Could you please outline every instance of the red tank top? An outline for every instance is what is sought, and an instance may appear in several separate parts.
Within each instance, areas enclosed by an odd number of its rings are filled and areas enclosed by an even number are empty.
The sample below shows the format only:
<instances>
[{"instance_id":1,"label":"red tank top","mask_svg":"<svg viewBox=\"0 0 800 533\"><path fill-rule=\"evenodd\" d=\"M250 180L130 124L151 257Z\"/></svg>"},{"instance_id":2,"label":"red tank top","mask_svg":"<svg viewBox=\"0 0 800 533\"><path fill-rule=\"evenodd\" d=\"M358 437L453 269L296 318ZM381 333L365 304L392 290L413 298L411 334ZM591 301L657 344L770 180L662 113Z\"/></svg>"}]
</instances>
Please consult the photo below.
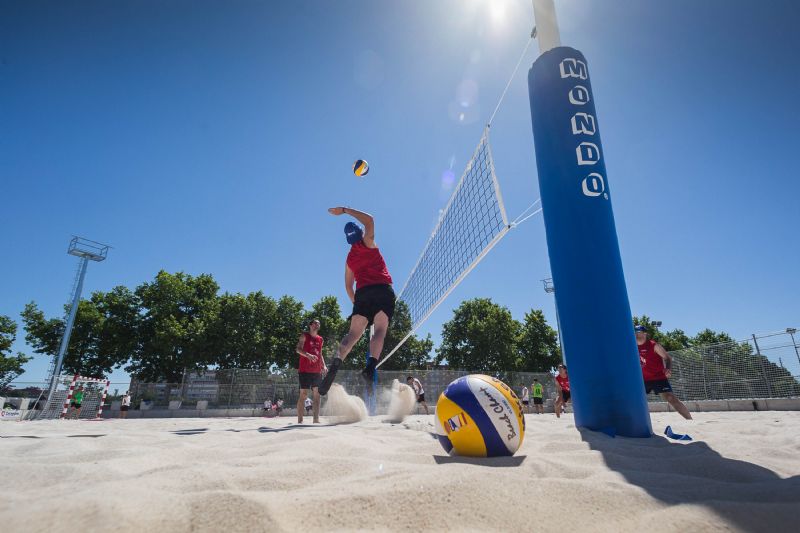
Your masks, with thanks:
<instances>
[{"instance_id":1,"label":"red tank top","mask_svg":"<svg viewBox=\"0 0 800 533\"><path fill-rule=\"evenodd\" d=\"M392 285L392 279L389 273L384 260L378 248L370 248L365 245L362 240L352 245L346 261L347 265L354 274L357 290L365 286L381 284Z\"/></svg>"},{"instance_id":2,"label":"red tank top","mask_svg":"<svg viewBox=\"0 0 800 533\"><path fill-rule=\"evenodd\" d=\"M560 375L556 375L555 379L558 383L560 385L561 389L565 391L570 392L570 388L569 377L561 377Z\"/></svg>"},{"instance_id":3,"label":"red tank top","mask_svg":"<svg viewBox=\"0 0 800 533\"><path fill-rule=\"evenodd\" d=\"M656 342L653 340L646 340L643 344L638 346L644 381L650 381L663 380L667 379L665 372L664 361L655 351Z\"/></svg>"},{"instance_id":4,"label":"red tank top","mask_svg":"<svg viewBox=\"0 0 800 533\"><path fill-rule=\"evenodd\" d=\"M304 351L317 356L317 360L313 362L306 357L300 356L299 365L299 372L310 373L320 373L322 368L322 358L321 353L324 340L321 336L314 336L304 332L303 334L305 338L303 348Z\"/></svg>"}]
</instances>

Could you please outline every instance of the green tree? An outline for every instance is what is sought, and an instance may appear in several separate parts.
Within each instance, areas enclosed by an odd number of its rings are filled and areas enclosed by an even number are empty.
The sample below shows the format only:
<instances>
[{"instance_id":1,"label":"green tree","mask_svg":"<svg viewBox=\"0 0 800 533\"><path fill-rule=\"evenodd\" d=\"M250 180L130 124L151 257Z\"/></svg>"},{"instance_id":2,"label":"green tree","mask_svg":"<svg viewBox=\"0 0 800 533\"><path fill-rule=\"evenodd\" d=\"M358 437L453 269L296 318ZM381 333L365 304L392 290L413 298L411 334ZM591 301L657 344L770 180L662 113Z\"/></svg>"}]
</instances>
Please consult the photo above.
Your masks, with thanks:
<instances>
[{"instance_id":1,"label":"green tree","mask_svg":"<svg viewBox=\"0 0 800 533\"><path fill-rule=\"evenodd\" d=\"M450 368L493 373L507 371L518 367L519 359L515 342L520 333L521 325L512 318L510 311L486 298L476 298L462 302L454 312L454 317L443 325L442 342L435 360L439 363L446 360Z\"/></svg>"},{"instance_id":2,"label":"green tree","mask_svg":"<svg viewBox=\"0 0 800 533\"><path fill-rule=\"evenodd\" d=\"M6 389L9 383L24 372L22 366L31 359L19 351L15 356L11 352L11 347L16 339L17 325L9 316L0 315L0 390Z\"/></svg>"},{"instance_id":3,"label":"green tree","mask_svg":"<svg viewBox=\"0 0 800 533\"><path fill-rule=\"evenodd\" d=\"M519 365L515 370L529 372L545 372L551 370L561 363L561 354L558 345L557 332L547 324L542 310L532 310L526 314L516 342L519 358Z\"/></svg>"},{"instance_id":4,"label":"green tree","mask_svg":"<svg viewBox=\"0 0 800 533\"><path fill-rule=\"evenodd\" d=\"M62 369L64 373L98 377L103 377L126 362L135 348L136 340L135 324L137 309L133 295L125 287L117 287L109 293L94 292L88 300L80 300L66 353L64 357ZM65 320L56 318L47 319L34 302L28 303L21 314L26 332L26 341L33 347L35 352L52 357L57 356L65 326Z\"/></svg>"},{"instance_id":5,"label":"green tree","mask_svg":"<svg viewBox=\"0 0 800 533\"><path fill-rule=\"evenodd\" d=\"M219 297L219 307L216 319L210 327L208 337L212 345L213 358L212 363L222 368L237 368L260 369L268 368L275 362L271 355L273 351L271 332L277 321L277 302L259 291L246 295L226 293Z\"/></svg>"},{"instance_id":6,"label":"green tree","mask_svg":"<svg viewBox=\"0 0 800 533\"><path fill-rule=\"evenodd\" d=\"M174 274L160 271L153 282L140 285L134 290L139 302L141 315L138 328L139 336L138 347L125 370L143 381L156 381L179 382L184 371L202 369L216 360L215 345L212 341L213 327L219 315L218 285L211 275L203 274L195 277L181 272Z\"/></svg>"}]
</instances>

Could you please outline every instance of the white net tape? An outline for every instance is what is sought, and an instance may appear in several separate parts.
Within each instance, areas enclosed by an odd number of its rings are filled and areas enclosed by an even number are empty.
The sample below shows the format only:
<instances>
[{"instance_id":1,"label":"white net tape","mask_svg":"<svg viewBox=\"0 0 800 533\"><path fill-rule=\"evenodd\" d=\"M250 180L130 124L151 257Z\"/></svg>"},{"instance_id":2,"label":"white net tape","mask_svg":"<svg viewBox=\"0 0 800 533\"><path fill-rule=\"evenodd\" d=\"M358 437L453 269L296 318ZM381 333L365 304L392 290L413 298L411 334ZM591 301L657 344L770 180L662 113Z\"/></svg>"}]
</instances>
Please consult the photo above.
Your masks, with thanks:
<instances>
[{"instance_id":1,"label":"white net tape","mask_svg":"<svg viewBox=\"0 0 800 533\"><path fill-rule=\"evenodd\" d=\"M400 341L381 362L386 361L425 320L507 232L510 227L505 210L492 159L487 128L466 168L423 251L398 297L407 304L411 317L412 329L408 336Z\"/></svg>"}]
</instances>

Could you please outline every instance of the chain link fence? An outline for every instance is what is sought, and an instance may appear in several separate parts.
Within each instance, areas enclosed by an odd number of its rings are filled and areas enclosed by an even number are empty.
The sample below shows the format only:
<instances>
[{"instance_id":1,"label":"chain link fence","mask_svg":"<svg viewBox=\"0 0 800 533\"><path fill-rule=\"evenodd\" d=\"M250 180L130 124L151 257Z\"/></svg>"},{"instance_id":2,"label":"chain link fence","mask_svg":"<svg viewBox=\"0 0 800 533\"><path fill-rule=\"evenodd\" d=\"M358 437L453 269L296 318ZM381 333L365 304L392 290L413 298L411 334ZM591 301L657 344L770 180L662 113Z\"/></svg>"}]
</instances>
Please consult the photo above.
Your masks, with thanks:
<instances>
[{"instance_id":1,"label":"chain link fence","mask_svg":"<svg viewBox=\"0 0 800 533\"><path fill-rule=\"evenodd\" d=\"M781 332L756 336L742 341L690 347L686 349L670 352L673 359L671 383L677 396L686 401L800 397L800 349L796 329L790 328ZM167 409L171 401L180 402L181 408L194 408L199 400L207 402L208 408L260 408L267 401L283 400L286 408L294 407L299 396L297 370L280 371L237 369L187 373L182 383L144 383L133 379L130 384L111 383L107 403L117 400L125 390L130 390L134 410L144 401L152 409ZM405 371L378 371L379 389L390 387L395 378L404 384L408 375L416 376L423 384L427 400L432 406L448 384L469 371L434 369ZM530 389L535 377L544 385L544 399L554 399L555 387L551 373L502 372L497 375L520 395L523 385ZM32 405L46 385L41 383L16 382L0 393L0 397L30 398ZM364 395L365 387L359 371L341 369L336 381L344 386L348 393L360 396ZM657 395L651 395L649 401L661 401Z\"/></svg>"},{"instance_id":2,"label":"chain link fence","mask_svg":"<svg viewBox=\"0 0 800 533\"><path fill-rule=\"evenodd\" d=\"M671 352L673 363L671 384L676 395L682 400L720 400L750 398L783 398L800 396L800 349L795 340L795 330L789 327L786 331L758 336L754 335L749 339L742 341L699 346Z\"/></svg>"},{"instance_id":3,"label":"chain link fence","mask_svg":"<svg viewBox=\"0 0 800 533\"><path fill-rule=\"evenodd\" d=\"M271 403L283 400L285 408L292 408L296 403L300 392L297 370L280 371L230 369L187 374L183 383L144 383L133 380L130 389L134 407L142 401L148 402L154 408L167 408L171 402L180 401L183 407L194 407L198 401L208 402L207 408L261 408L267 400ZM436 369L436 370L378 371L378 391L390 388L395 378L404 384L409 375L419 379L423 385L427 401L434 405L437 398L450 382L470 372L464 371ZM545 398L555 396L555 387L552 375L548 373L504 372L497 376L521 394L523 385L530 388L535 377L543 384ZM337 374L336 383L341 384L350 395L363 396L367 388L359 370L342 369Z\"/></svg>"}]
</instances>

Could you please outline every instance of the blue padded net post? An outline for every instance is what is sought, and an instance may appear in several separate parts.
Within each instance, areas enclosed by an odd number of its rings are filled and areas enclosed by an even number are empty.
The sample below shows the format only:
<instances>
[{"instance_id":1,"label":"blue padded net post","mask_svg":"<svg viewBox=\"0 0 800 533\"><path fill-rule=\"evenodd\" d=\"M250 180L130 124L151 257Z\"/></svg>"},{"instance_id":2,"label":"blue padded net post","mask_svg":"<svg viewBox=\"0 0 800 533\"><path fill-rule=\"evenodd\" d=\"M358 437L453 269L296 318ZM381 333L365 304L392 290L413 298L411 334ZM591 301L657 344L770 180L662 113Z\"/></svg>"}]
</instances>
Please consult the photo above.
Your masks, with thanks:
<instances>
[{"instance_id":1,"label":"blue padded net post","mask_svg":"<svg viewBox=\"0 0 800 533\"><path fill-rule=\"evenodd\" d=\"M529 71L529 93L539 181L550 263L561 325L564 352L568 358L575 422L578 427L629 437L649 437L652 432L616 232L604 159L587 65L584 56L575 49L559 46L541 54Z\"/></svg>"}]
</instances>

